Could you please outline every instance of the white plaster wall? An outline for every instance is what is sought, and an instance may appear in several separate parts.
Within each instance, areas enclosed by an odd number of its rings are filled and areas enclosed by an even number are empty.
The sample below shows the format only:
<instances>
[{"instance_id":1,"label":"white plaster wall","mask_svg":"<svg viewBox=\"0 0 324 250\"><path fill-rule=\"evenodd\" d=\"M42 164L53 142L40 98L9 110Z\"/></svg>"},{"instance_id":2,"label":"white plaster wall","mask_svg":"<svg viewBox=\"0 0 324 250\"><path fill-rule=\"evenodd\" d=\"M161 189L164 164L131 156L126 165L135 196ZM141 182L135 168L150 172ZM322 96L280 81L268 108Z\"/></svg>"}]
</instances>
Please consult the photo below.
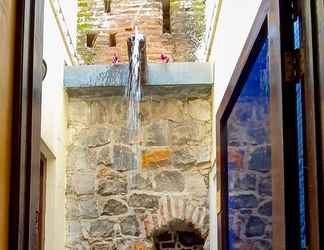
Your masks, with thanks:
<instances>
[{"instance_id":1,"label":"white plaster wall","mask_svg":"<svg viewBox=\"0 0 324 250\"><path fill-rule=\"evenodd\" d=\"M64 249L65 227L64 221L65 203L65 132L66 128L65 113L65 94L63 82L64 64L71 64L65 47L63 42L63 38L61 34L52 9L49 0L45 0L44 23L44 42L43 57L47 63L48 69L47 76L43 82L42 103L42 123L41 134L43 146L41 151L47 158L47 172L46 195L45 230L45 250L51 250ZM68 10L69 20L76 20L77 10L76 0L63 1L68 2L70 6ZM74 8L72 2L76 3Z\"/></svg>"},{"instance_id":2,"label":"white plaster wall","mask_svg":"<svg viewBox=\"0 0 324 250\"><path fill-rule=\"evenodd\" d=\"M216 123L215 119L217 111L229 82L239 57L241 53L262 0L246 0L242 1L232 0L222 0L219 18L216 24L216 29L214 39L212 42L211 53L209 59L210 62L214 62L214 78L213 101L213 146L212 155L213 163L215 160L216 148L215 144L216 132ZM217 249L217 228L216 197L216 171L214 166L210 174L210 249L213 250Z\"/></svg>"}]
</instances>

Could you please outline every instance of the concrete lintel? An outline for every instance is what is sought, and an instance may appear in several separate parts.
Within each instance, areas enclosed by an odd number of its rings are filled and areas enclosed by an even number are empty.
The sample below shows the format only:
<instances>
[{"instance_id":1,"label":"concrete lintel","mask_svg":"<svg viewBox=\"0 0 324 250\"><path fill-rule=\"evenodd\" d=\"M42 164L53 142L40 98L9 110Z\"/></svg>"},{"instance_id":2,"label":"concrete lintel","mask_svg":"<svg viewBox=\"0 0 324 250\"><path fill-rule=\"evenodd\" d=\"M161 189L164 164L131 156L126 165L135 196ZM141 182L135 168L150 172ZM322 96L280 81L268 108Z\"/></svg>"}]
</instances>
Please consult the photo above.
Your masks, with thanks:
<instances>
[{"instance_id":1,"label":"concrete lintel","mask_svg":"<svg viewBox=\"0 0 324 250\"><path fill-rule=\"evenodd\" d=\"M189 86L193 87L198 86L203 86L211 88L213 84L213 64L209 63L169 63L167 64L149 64L147 72L147 81L146 85L151 87L156 86ZM121 87L126 85L128 80L128 64L121 64L117 65L98 65L76 66L69 66L65 68L64 81L65 87L68 89L82 88L97 87Z\"/></svg>"}]
</instances>

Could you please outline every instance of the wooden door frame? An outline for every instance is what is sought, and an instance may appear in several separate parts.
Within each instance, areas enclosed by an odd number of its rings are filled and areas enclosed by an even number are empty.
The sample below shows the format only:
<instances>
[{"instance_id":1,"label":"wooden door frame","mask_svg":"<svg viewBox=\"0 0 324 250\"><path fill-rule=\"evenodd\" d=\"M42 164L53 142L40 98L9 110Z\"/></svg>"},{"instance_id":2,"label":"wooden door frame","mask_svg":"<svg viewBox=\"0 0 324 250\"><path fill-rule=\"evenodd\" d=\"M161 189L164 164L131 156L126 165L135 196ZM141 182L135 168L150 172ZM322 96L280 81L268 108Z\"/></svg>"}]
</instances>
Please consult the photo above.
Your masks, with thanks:
<instances>
[{"instance_id":1,"label":"wooden door frame","mask_svg":"<svg viewBox=\"0 0 324 250\"><path fill-rule=\"evenodd\" d=\"M17 4L16 17L16 43L14 91L14 98L12 148L11 184L10 203L10 213L9 246L9 250L36 250L37 229L37 208L39 181L40 153L41 111L42 74L43 30L44 0L22 0Z\"/></svg>"},{"instance_id":2,"label":"wooden door frame","mask_svg":"<svg viewBox=\"0 0 324 250\"><path fill-rule=\"evenodd\" d=\"M218 245L220 250L227 250L227 225L225 212L227 211L226 199L227 187L226 167L227 163L227 149L222 145L226 145L226 121L241 91L244 82L242 81L253 60L258 49L261 38L268 32L269 45L269 54L271 59L270 66L271 111L271 135L272 153L271 157L272 163L272 175L277 177L272 179L273 193L277 193L273 200L273 233L276 237L276 241L273 241L273 249L278 250L284 250L286 245L285 224L284 184L284 170L283 126L282 91L281 84L282 80L281 59L280 19L279 10L280 10L279 1L275 1L263 0L251 30L226 91L216 116L217 126L216 130L217 164L217 168L218 184L220 188L220 201L222 205L217 216L218 220Z\"/></svg>"},{"instance_id":3,"label":"wooden door frame","mask_svg":"<svg viewBox=\"0 0 324 250\"><path fill-rule=\"evenodd\" d=\"M314 65L314 78L316 107L317 123L317 129L316 144L318 148L318 171L319 195L318 193L319 207L319 223L321 244L322 248L324 244L324 45L324 4L323 0L316 0L312 2L311 10L312 18L313 37Z\"/></svg>"},{"instance_id":4,"label":"wooden door frame","mask_svg":"<svg viewBox=\"0 0 324 250\"><path fill-rule=\"evenodd\" d=\"M324 182L324 47L320 45L324 44L324 4L323 0L318 0L312 5L310 1L294 0L298 13L301 17L303 62L304 69L301 79L304 91L304 110L305 164L306 168L305 177L307 236L307 245L309 250L316 250L321 249L320 240L324 232ZM273 234L276 240L273 241L273 249L286 249L294 239L286 231L286 222L290 220L285 211L285 184L284 165L288 166L295 157L289 148L294 147L290 145L292 137L290 118L294 118L294 114L283 114L283 110L290 111L295 105L295 85L284 81L282 69L285 65L283 59L284 52L293 50L293 25L288 25L291 14L290 6L284 1L276 0L270 1L268 12L268 23L270 50L270 75L271 97L271 140L272 146L272 176L277 177L272 179L273 191L276 195L273 199ZM244 73L244 68L248 67L249 53L253 58L253 44L257 42L256 34L260 28L260 24L264 18L264 9L262 4L248 39L217 114L217 148L218 181L221 185L221 202L226 205L226 180L225 176L227 155L226 148L220 145L226 145L226 135L225 122L239 94L240 86L240 78ZM218 216L219 224L219 241L221 250L226 250L226 223L224 214L225 206ZM271 49L272 46L279 49Z\"/></svg>"}]
</instances>

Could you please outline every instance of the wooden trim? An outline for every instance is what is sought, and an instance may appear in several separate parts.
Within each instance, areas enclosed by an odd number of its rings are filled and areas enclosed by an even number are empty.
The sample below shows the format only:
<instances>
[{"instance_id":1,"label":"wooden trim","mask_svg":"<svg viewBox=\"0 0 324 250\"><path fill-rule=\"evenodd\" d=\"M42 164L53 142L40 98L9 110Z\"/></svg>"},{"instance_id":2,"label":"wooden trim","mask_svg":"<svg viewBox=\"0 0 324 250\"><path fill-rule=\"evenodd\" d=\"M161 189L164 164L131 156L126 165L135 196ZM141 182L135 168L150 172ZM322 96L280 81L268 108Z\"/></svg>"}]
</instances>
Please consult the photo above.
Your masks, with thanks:
<instances>
[{"instance_id":1,"label":"wooden trim","mask_svg":"<svg viewBox=\"0 0 324 250\"><path fill-rule=\"evenodd\" d=\"M312 23L311 5L310 1L297 0L301 11L302 25L302 46L305 55L304 60L305 72L302 81L304 89L304 111L305 123L304 122L305 130L305 159L306 171L305 175L306 179L306 183L305 190L307 194L306 198L307 208L306 221L307 219L308 243L309 250L315 250L320 249L319 220L318 188L318 177L317 170L318 166L317 153L316 122L315 97L314 70Z\"/></svg>"},{"instance_id":2,"label":"wooden trim","mask_svg":"<svg viewBox=\"0 0 324 250\"><path fill-rule=\"evenodd\" d=\"M37 246L36 241L37 237L36 222L39 179L40 152L41 98L42 67L43 35L43 26L44 0L22 0L17 6L16 34L15 77L15 82L14 97L15 103L13 116L13 136L11 186L10 205L10 223L9 250L34 250Z\"/></svg>"},{"instance_id":3,"label":"wooden trim","mask_svg":"<svg viewBox=\"0 0 324 250\"><path fill-rule=\"evenodd\" d=\"M282 250L286 249L285 211L285 197L284 193L285 187L284 166L283 115L283 102L282 79L282 63L281 34L281 20L280 18L281 4L280 0L271 1L268 21L269 31L269 48L270 68L269 75L270 73L271 111L271 141L272 149L271 153L272 169L272 187L274 196L273 197L272 211L273 211L272 217L273 227L273 243L272 248L275 250Z\"/></svg>"},{"instance_id":4,"label":"wooden trim","mask_svg":"<svg viewBox=\"0 0 324 250\"><path fill-rule=\"evenodd\" d=\"M220 250L226 250L228 246L227 239L226 221L227 203L227 182L226 171L227 157L226 138L226 130L225 123L238 97L243 86L242 80L252 61L255 57L261 38L268 32L269 43L270 65L271 113L271 129L272 159L273 193L276 194L273 198L273 235L275 235L275 240L273 240L273 250L280 250L286 249L285 221L284 176L284 169L283 124L282 95L281 45L280 26L280 17L279 13L280 9L279 1L270 1L264 0L261 5L256 18L241 55L239 59L227 89L216 116L217 127L216 130L217 166L218 182L222 183L220 189L222 206L218 215L218 242Z\"/></svg>"},{"instance_id":5,"label":"wooden trim","mask_svg":"<svg viewBox=\"0 0 324 250\"><path fill-rule=\"evenodd\" d=\"M320 238L321 247L323 247L324 235L324 45L324 4L323 0L316 0L312 2L312 15L313 33L314 57L315 85L316 105L318 118L316 119L317 123L317 128L318 136L317 134L318 158L318 174L319 192L318 196L319 204L319 216Z\"/></svg>"}]
</instances>

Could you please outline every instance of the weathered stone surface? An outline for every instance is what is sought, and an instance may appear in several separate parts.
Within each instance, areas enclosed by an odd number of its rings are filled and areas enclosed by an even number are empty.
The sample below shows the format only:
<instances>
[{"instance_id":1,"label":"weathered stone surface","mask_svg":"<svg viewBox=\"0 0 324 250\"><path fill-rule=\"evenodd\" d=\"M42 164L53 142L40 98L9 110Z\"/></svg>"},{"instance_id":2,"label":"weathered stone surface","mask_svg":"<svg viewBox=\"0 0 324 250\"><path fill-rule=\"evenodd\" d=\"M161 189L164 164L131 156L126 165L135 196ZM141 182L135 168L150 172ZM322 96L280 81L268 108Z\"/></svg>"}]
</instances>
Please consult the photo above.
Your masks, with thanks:
<instances>
[{"instance_id":1,"label":"weathered stone surface","mask_svg":"<svg viewBox=\"0 0 324 250\"><path fill-rule=\"evenodd\" d=\"M252 194L242 194L240 195L234 195L229 197L229 206L232 208L238 209L245 208L256 208L258 204L257 198Z\"/></svg>"},{"instance_id":2,"label":"weathered stone surface","mask_svg":"<svg viewBox=\"0 0 324 250\"><path fill-rule=\"evenodd\" d=\"M181 147L181 148L174 150L172 154L172 160L174 165L183 165L194 164L196 161L197 160L196 153L195 149L194 149L190 147Z\"/></svg>"},{"instance_id":3,"label":"weathered stone surface","mask_svg":"<svg viewBox=\"0 0 324 250\"><path fill-rule=\"evenodd\" d=\"M129 187L128 178L130 168L136 157L132 150L133 142L129 141L129 136L127 132L127 106L122 97L108 96L95 97L87 96L87 104L90 108L87 123L71 123L69 131L68 161L73 168L68 167L66 173L66 222L77 221L81 225L75 241L71 243L66 227L67 249L82 249L82 242L87 242L89 249L104 250L127 249L134 244L135 240L146 236L147 225L151 230L158 229L158 222L163 219L167 221L177 218L185 218L197 225L199 230L206 232L208 228L208 183L206 179L210 158L210 140L211 126L210 122L192 118L187 102L192 102L193 98L177 98L166 96L151 96L144 100L143 114L142 129L137 144L139 150L139 162L143 163L143 170L136 173ZM149 250L152 245L151 238L147 238L144 243ZM258 207L245 209L257 213ZM183 152L176 152L178 158L174 158L174 151L183 149ZM250 214L239 213L247 219ZM144 219L148 220L148 224L142 225Z\"/></svg>"},{"instance_id":4,"label":"weathered stone surface","mask_svg":"<svg viewBox=\"0 0 324 250\"><path fill-rule=\"evenodd\" d=\"M125 179L117 177L113 178L111 178L103 180L99 183L98 188L98 194L103 195L101 196L118 195L126 194L127 192L127 183Z\"/></svg>"},{"instance_id":5,"label":"weathered stone surface","mask_svg":"<svg viewBox=\"0 0 324 250\"><path fill-rule=\"evenodd\" d=\"M98 220L91 222L90 226L89 235L94 238L101 237L111 237L113 236L113 232L114 222L111 221L107 219L103 220Z\"/></svg>"},{"instance_id":6,"label":"weathered stone surface","mask_svg":"<svg viewBox=\"0 0 324 250\"><path fill-rule=\"evenodd\" d=\"M134 152L132 152L131 148L125 146L119 145L115 145L113 149L114 155L114 160L113 168L118 171L124 171L129 170L136 160L136 156Z\"/></svg>"},{"instance_id":7,"label":"weathered stone surface","mask_svg":"<svg viewBox=\"0 0 324 250\"><path fill-rule=\"evenodd\" d=\"M73 146L69 151L69 152L67 160L67 168L71 170L71 171L80 170L87 170L90 168L89 159L88 157L89 153L86 149L79 146Z\"/></svg>"},{"instance_id":8,"label":"weathered stone surface","mask_svg":"<svg viewBox=\"0 0 324 250\"><path fill-rule=\"evenodd\" d=\"M154 177L156 188L155 186L155 191L160 192L180 192L184 191L185 186L184 175L177 171L164 171Z\"/></svg>"},{"instance_id":9,"label":"weathered stone surface","mask_svg":"<svg viewBox=\"0 0 324 250\"><path fill-rule=\"evenodd\" d=\"M246 174L241 177L235 178L234 185L234 189L237 190L255 190L256 188L256 175L248 174Z\"/></svg>"},{"instance_id":10,"label":"weathered stone surface","mask_svg":"<svg viewBox=\"0 0 324 250\"><path fill-rule=\"evenodd\" d=\"M260 178L259 187L259 194L263 196L271 196L272 194L272 181L271 176L267 177L262 177Z\"/></svg>"},{"instance_id":11,"label":"weathered stone surface","mask_svg":"<svg viewBox=\"0 0 324 250\"><path fill-rule=\"evenodd\" d=\"M90 128L88 131L87 140L87 144L90 148L103 146L109 144L111 141L111 129L103 127L99 127L101 128Z\"/></svg>"},{"instance_id":12,"label":"weathered stone surface","mask_svg":"<svg viewBox=\"0 0 324 250\"><path fill-rule=\"evenodd\" d=\"M267 147L262 147L258 148L251 154L251 158L249 162L249 169L255 171L264 173L265 172L269 172L271 169L271 147L269 146L265 146Z\"/></svg>"},{"instance_id":13,"label":"weathered stone surface","mask_svg":"<svg viewBox=\"0 0 324 250\"><path fill-rule=\"evenodd\" d=\"M258 212L260 215L267 216L272 216L272 201L268 201L270 202L267 202L263 204L258 208Z\"/></svg>"},{"instance_id":14,"label":"weathered stone surface","mask_svg":"<svg viewBox=\"0 0 324 250\"><path fill-rule=\"evenodd\" d=\"M105 204L102 213L102 215L109 215L107 216L120 215L126 213L127 213L128 209L127 205L125 203L115 199L109 199Z\"/></svg>"},{"instance_id":15,"label":"weathered stone surface","mask_svg":"<svg viewBox=\"0 0 324 250\"><path fill-rule=\"evenodd\" d=\"M105 124L103 123L107 122L107 110L105 110L109 107L108 105L104 106L101 102L97 101L94 101L90 102L90 115L89 123L92 125L101 124Z\"/></svg>"},{"instance_id":16,"label":"weathered stone surface","mask_svg":"<svg viewBox=\"0 0 324 250\"><path fill-rule=\"evenodd\" d=\"M243 166L243 162L245 154L246 153L242 150L234 147L229 147L228 150L228 169L231 170L237 171L244 168L246 166Z\"/></svg>"},{"instance_id":17,"label":"weathered stone surface","mask_svg":"<svg viewBox=\"0 0 324 250\"><path fill-rule=\"evenodd\" d=\"M83 219L87 219L96 218L98 217L98 212L96 199L94 198L90 198L84 197L86 198L81 198L79 203L80 205L80 215Z\"/></svg>"},{"instance_id":18,"label":"weathered stone surface","mask_svg":"<svg viewBox=\"0 0 324 250\"><path fill-rule=\"evenodd\" d=\"M91 249L92 250L113 250L113 243L97 243L99 244L94 244Z\"/></svg>"},{"instance_id":19,"label":"weathered stone surface","mask_svg":"<svg viewBox=\"0 0 324 250\"><path fill-rule=\"evenodd\" d=\"M139 236L140 235L140 231L139 224L137 220L136 216L132 215L130 216L128 216L122 220L120 224L121 228L121 231L123 235L135 236Z\"/></svg>"},{"instance_id":20,"label":"weathered stone surface","mask_svg":"<svg viewBox=\"0 0 324 250\"><path fill-rule=\"evenodd\" d=\"M251 216L248 221L246 225L246 233L245 233L247 237L253 237L260 236L264 235L266 225L265 224L263 220L258 217L254 216Z\"/></svg>"},{"instance_id":21,"label":"weathered stone surface","mask_svg":"<svg viewBox=\"0 0 324 250\"><path fill-rule=\"evenodd\" d=\"M82 241L78 242L72 245L72 250L91 250L90 247L89 243L85 241Z\"/></svg>"},{"instance_id":22,"label":"weathered stone surface","mask_svg":"<svg viewBox=\"0 0 324 250\"><path fill-rule=\"evenodd\" d=\"M86 102L79 99L75 100L71 100L70 98L68 105L68 122L71 124L78 124L87 125L89 121L89 104Z\"/></svg>"},{"instance_id":23,"label":"weathered stone surface","mask_svg":"<svg viewBox=\"0 0 324 250\"><path fill-rule=\"evenodd\" d=\"M77 221L71 221L67 222L67 241L68 243L72 243L80 240L82 235L81 232L81 224Z\"/></svg>"},{"instance_id":24,"label":"weathered stone surface","mask_svg":"<svg viewBox=\"0 0 324 250\"><path fill-rule=\"evenodd\" d=\"M197 164L207 163L210 162L211 155L210 154L210 149L208 145L202 145L204 146L199 146L197 149L197 157L196 155L197 160Z\"/></svg>"},{"instance_id":25,"label":"weathered stone surface","mask_svg":"<svg viewBox=\"0 0 324 250\"><path fill-rule=\"evenodd\" d=\"M78 198L72 197L67 197L66 202L66 212L65 216L67 220L76 220L78 219L80 214L79 207L79 203L77 199Z\"/></svg>"},{"instance_id":26,"label":"weathered stone surface","mask_svg":"<svg viewBox=\"0 0 324 250\"><path fill-rule=\"evenodd\" d=\"M170 149L168 148L158 148L160 149L155 149L145 150L142 155L142 166L143 168L154 167L159 167L164 166L170 163L171 153Z\"/></svg>"},{"instance_id":27,"label":"weathered stone surface","mask_svg":"<svg viewBox=\"0 0 324 250\"><path fill-rule=\"evenodd\" d=\"M167 127L168 129L168 125L166 122L162 123L161 122L157 122L150 125L145 129L144 136L146 146L167 146L168 144L168 132Z\"/></svg>"},{"instance_id":28,"label":"weathered stone surface","mask_svg":"<svg viewBox=\"0 0 324 250\"><path fill-rule=\"evenodd\" d=\"M185 191L192 194L192 197L196 196L200 197L207 196L208 194L208 183L205 183L205 179L203 175L199 172L197 171L193 172L189 171L184 174L185 177L183 178L185 181Z\"/></svg>"},{"instance_id":29,"label":"weathered stone surface","mask_svg":"<svg viewBox=\"0 0 324 250\"><path fill-rule=\"evenodd\" d=\"M194 119L202 121L207 121L211 120L211 105L207 100L197 99L195 100L189 101L188 106L188 112L190 116Z\"/></svg>"},{"instance_id":30,"label":"weathered stone surface","mask_svg":"<svg viewBox=\"0 0 324 250\"><path fill-rule=\"evenodd\" d=\"M73 178L74 188L77 194L82 195L89 194L93 194L95 191L95 176L92 172L89 172L85 173L78 173L73 176Z\"/></svg>"},{"instance_id":31,"label":"weathered stone surface","mask_svg":"<svg viewBox=\"0 0 324 250\"><path fill-rule=\"evenodd\" d=\"M134 179L133 186L132 184L131 189L144 190L152 190L152 183L150 179L149 178L145 178L139 174L137 174ZM129 184L130 186L130 183Z\"/></svg>"},{"instance_id":32,"label":"weathered stone surface","mask_svg":"<svg viewBox=\"0 0 324 250\"><path fill-rule=\"evenodd\" d=\"M136 193L131 195L128 202L129 206L134 207L142 207L150 209L154 208L158 208L159 203L159 199L157 196L145 194L136 194Z\"/></svg>"},{"instance_id":33,"label":"weathered stone surface","mask_svg":"<svg viewBox=\"0 0 324 250\"><path fill-rule=\"evenodd\" d=\"M113 163L112 150L110 146L106 146L99 150L97 160L97 164L103 164L107 166L112 164Z\"/></svg>"}]
</instances>

